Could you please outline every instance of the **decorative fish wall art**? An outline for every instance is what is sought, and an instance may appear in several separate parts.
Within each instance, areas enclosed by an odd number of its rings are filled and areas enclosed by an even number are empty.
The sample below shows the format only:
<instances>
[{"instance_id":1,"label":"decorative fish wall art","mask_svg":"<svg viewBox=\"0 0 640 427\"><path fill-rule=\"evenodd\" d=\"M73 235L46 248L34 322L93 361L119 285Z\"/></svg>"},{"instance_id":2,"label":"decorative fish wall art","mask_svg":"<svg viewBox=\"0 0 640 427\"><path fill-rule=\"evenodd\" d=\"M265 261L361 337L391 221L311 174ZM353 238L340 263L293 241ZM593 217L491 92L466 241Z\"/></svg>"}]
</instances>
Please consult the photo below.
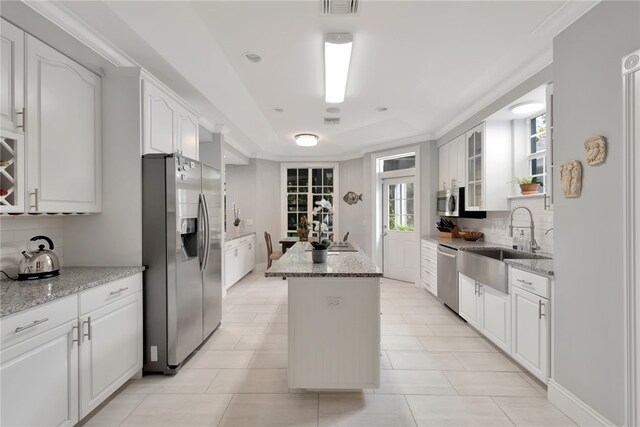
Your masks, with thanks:
<instances>
[{"instance_id":1,"label":"decorative fish wall art","mask_svg":"<svg viewBox=\"0 0 640 427\"><path fill-rule=\"evenodd\" d=\"M350 191L344 195L343 199L347 204L352 205L359 203L357 202L363 200L363 195L362 193L358 195L357 193Z\"/></svg>"}]
</instances>

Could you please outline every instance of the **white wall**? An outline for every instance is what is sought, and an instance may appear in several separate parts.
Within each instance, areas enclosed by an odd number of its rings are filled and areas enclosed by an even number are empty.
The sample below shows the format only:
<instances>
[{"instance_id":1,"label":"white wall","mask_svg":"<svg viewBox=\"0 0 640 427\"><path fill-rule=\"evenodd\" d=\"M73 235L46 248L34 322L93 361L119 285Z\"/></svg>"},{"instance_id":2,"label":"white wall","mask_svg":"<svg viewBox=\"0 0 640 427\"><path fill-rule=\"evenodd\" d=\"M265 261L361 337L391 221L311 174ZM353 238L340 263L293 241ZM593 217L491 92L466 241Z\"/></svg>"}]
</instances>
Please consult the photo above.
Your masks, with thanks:
<instances>
[{"instance_id":1,"label":"white wall","mask_svg":"<svg viewBox=\"0 0 640 427\"><path fill-rule=\"evenodd\" d=\"M363 222L365 215L370 215L370 212L366 210L366 206L364 200L373 196L365 191L363 172L363 158L359 158L346 161L340 162L339 169L339 188L336 201L339 206L339 221L340 239L349 231L349 240L355 243L364 250L366 242L366 230ZM363 194L363 200L353 205L347 204L343 199L344 195L350 191L358 194Z\"/></svg>"},{"instance_id":2,"label":"white wall","mask_svg":"<svg viewBox=\"0 0 640 427\"><path fill-rule=\"evenodd\" d=\"M64 217L51 217L44 215L28 215L30 216L10 217L12 216L0 217L0 269L4 271L11 276L17 275L19 260L23 257L21 252L26 249L27 243L31 238L39 235L43 235L52 239L54 243L54 252L59 258L61 265L63 265L64 251ZM37 251L37 245L45 242L39 241L31 244L31 248Z\"/></svg>"},{"instance_id":3,"label":"white wall","mask_svg":"<svg viewBox=\"0 0 640 427\"><path fill-rule=\"evenodd\" d=\"M554 75L555 139L554 158L557 165L570 160L580 160L584 166L582 197L568 200L558 193L554 203L555 227L555 246L554 339L555 381L615 424L622 425L624 421L625 389L624 374L624 311L622 210L623 155L622 150L623 135L621 58L640 47L640 3L607 1L599 4L554 39ZM586 166L583 144L585 138L602 134L608 141L608 155L605 163L597 167ZM560 194L559 173L554 173L554 185Z\"/></svg>"}]
</instances>

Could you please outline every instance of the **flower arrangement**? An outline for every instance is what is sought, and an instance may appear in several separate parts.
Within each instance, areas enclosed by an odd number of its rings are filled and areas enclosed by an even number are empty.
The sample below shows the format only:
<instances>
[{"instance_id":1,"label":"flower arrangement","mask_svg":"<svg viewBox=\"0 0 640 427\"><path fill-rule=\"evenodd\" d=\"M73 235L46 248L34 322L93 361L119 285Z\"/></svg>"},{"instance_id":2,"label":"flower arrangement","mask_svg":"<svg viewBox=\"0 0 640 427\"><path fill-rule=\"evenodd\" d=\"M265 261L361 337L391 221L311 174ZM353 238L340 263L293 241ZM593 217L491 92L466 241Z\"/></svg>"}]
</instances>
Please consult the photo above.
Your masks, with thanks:
<instances>
[{"instance_id":1,"label":"flower arrangement","mask_svg":"<svg viewBox=\"0 0 640 427\"><path fill-rule=\"evenodd\" d=\"M544 186L543 182L538 181L538 177L527 176L529 177L521 177L523 178L515 177L514 179L519 185L523 185L536 184L540 186Z\"/></svg>"},{"instance_id":2,"label":"flower arrangement","mask_svg":"<svg viewBox=\"0 0 640 427\"><path fill-rule=\"evenodd\" d=\"M313 221L314 229L317 233L319 240L311 242L312 246L317 250L326 250L331 244L331 240L322 238L322 234L329 231L328 223L331 215L335 214L335 210L329 201L322 199L314 204L318 205L314 208L313 213L314 217L319 216L319 220Z\"/></svg>"},{"instance_id":3,"label":"flower arrangement","mask_svg":"<svg viewBox=\"0 0 640 427\"><path fill-rule=\"evenodd\" d=\"M308 236L310 232L310 224L308 221L306 216L301 216L297 226L297 230L300 241L306 241L308 240Z\"/></svg>"},{"instance_id":4,"label":"flower arrangement","mask_svg":"<svg viewBox=\"0 0 640 427\"><path fill-rule=\"evenodd\" d=\"M234 219L233 224L236 228L237 227L240 225L241 221L240 216L239 218L240 212L240 211L235 202L233 204L233 215Z\"/></svg>"}]
</instances>

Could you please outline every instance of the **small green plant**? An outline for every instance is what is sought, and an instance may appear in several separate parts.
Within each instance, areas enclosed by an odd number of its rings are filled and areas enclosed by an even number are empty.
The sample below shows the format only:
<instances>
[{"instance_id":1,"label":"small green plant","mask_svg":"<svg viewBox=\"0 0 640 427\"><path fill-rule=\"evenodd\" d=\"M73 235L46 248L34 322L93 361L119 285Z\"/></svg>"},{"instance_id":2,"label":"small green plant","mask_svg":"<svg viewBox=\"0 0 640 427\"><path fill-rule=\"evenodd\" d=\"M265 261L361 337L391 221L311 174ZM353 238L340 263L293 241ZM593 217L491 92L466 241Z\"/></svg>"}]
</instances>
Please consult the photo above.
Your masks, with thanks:
<instances>
[{"instance_id":1,"label":"small green plant","mask_svg":"<svg viewBox=\"0 0 640 427\"><path fill-rule=\"evenodd\" d=\"M540 186L544 186L543 182L539 181L537 177L527 176L529 177L520 177L522 178L516 177L514 178L514 182L516 182L520 185L534 184L538 184Z\"/></svg>"},{"instance_id":2,"label":"small green plant","mask_svg":"<svg viewBox=\"0 0 640 427\"><path fill-rule=\"evenodd\" d=\"M321 250L328 249L332 242L328 239L325 239L320 242L312 241L311 243L314 248L314 249Z\"/></svg>"},{"instance_id":3,"label":"small green plant","mask_svg":"<svg viewBox=\"0 0 640 427\"><path fill-rule=\"evenodd\" d=\"M298 229L303 230L307 230L310 228L310 224L308 221L306 216L301 216L297 226Z\"/></svg>"}]
</instances>

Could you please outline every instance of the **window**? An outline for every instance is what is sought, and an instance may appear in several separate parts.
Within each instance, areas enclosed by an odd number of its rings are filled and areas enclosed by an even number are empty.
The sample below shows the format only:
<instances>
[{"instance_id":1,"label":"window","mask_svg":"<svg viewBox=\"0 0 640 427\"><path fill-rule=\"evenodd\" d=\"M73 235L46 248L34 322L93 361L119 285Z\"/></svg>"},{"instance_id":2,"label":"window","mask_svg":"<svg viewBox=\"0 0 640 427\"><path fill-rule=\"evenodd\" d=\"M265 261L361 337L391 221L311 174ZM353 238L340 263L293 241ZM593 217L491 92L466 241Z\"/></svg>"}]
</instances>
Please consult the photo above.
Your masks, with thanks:
<instances>
[{"instance_id":1,"label":"window","mask_svg":"<svg viewBox=\"0 0 640 427\"><path fill-rule=\"evenodd\" d=\"M414 231L414 184L411 182L404 182L406 183L390 184L388 190L388 222L387 226L390 231Z\"/></svg>"},{"instance_id":2,"label":"window","mask_svg":"<svg viewBox=\"0 0 640 427\"><path fill-rule=\"evenodd\" d=\"M283 171L286 177L286 186L285 190L286 198L286 237L297 237L297 226L302 216L307 217L308 222L312 224L314 219L312 213L316 202L322 199L328 200L333 206L335 198L334 199L335 184L334 180L336 171L334 167L286 167ZM330 234L334 233L334 224L337 220L336 215L330 218L328 225ZM313 231L311 235L316 235Z\"/></svg>"},{"instance_id":3,"label":"window","mask_svg":"<svg viewBox=\"0 0 640 427\"><path fill-rule=\"evenodd\" d=\"M400 170L404 169L415 168L415 154L412 155L401 157L385 159L382 162L382 171L384 172Z\"/></svg>"},{"instance_id":4,"label":"window","mask_svg":"<svg viewBox=\"0 0 640 427\"><path fill-rule=\"evenodd\" d=\"M528 135L528 174L544 185L546 180L546 167L545 160L547 145L547 136L546 113L543 113L527 120ZM544 187L539 187L539 191L544 192Z\"/></svg>"}]
</instances>

